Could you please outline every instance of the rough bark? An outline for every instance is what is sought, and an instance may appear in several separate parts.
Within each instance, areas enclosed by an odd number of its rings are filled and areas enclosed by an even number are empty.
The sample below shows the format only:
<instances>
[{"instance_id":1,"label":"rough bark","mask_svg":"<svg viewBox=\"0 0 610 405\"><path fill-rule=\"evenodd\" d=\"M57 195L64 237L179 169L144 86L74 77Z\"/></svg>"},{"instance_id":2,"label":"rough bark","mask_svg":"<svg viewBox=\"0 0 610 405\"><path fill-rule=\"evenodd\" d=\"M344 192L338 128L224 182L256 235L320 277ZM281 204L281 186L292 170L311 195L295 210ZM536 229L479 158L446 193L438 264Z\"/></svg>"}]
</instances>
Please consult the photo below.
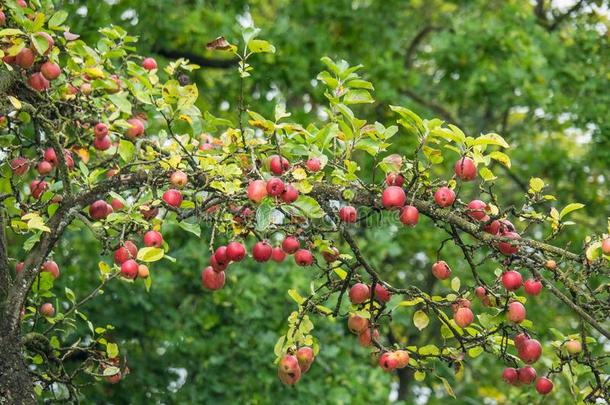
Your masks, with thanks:
<instances>
[{"instance_id":1,"label":"rough bark","mask_svg":"<svg viewBox=\"0 0 610 405\"><path fill-rule=\"evenodd\" d=\"M4 322L1 323L0 338L0 404L24 404L28 405L37 403L33 388L33 383L26 364L22 355L22 347L18 333L9 333L9 329Z\"/></svg>"}]
</instances>

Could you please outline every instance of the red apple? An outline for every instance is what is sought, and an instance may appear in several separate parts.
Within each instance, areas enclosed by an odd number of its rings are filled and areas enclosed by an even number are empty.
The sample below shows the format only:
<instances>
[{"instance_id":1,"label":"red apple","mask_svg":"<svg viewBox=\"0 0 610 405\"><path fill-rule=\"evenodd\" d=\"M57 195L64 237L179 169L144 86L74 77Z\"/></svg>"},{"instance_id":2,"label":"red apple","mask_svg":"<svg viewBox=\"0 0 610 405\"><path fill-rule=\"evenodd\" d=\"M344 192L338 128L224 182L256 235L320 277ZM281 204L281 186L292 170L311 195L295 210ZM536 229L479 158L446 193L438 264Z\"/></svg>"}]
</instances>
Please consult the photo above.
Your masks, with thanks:
<instances>
[{"instance_id":1,"label":"red apple","mask_svg":"<svg viewBox=\"0 0 610 405\"><path fill-rule=\"evenodd\" d=\"M107 203L103 200L97 200L90 205L89 209L89 213L90 217L94 220L99 220L104 219L108 216L108 212Z\"/></svg>"},{"instance_id":2,"label":"red apple","mask_svg":"<svg viewBox=\"0 0 610 405\"><path fill-rule=\"evenodd\" d=\"M450 206L454 203L456 197L455 192L451 189L447 187L440 187L435 193L434 197L435 201L439 207L444 208Z\"/></svg>"},{"instance_id":3,"label":"red apple","mask_svg":"<svg viewBox=\"0 0 610 405\"><path fill-rule=\"evenodd\" d=\"M126 136L131 139L134 139L143 135L144 133L144 124L140 119L136 118L132 118L128 120L127 121L127 122L130 126L125 133Z\"/></svg>"},{"instance_id":4,"label":"red apple","mask_svg":"<svg viewBox=\"0 0 610 405\"><path fill-rule=\"evenodd\" d=\"M248 197L252 202L256 203L260 203L267 195L267 190L266 183L262 180L254 180L248 185L247 192Z\"/></svg>"},{"instance_id":5,"label":"red apple","mask_svg":"<svg viewBox=\"0 0 610 405\"><path fill-rule=\"evenodd\" d=\"M228 265L230 262L230 260L227 255L227 247L225 246L220 246L215 250L214 255L215 262L222 266Z\"/></svg>"},{"instance_id":6,"label":"red apple","mask_svg":"<svg viewBox=\"0 0 610 405\"><path fill-rule=\"evenodd\" d=\"M30 183L30 190L31 194L35 199L39 199L44 193L46 190L48 185L45 181L39 180L35 180Z\"/></svg>"},{"instance_id":7,"label":"red apple","mask_svg":"<svg viewBox=\"0 0 610 405\"><path fill-rule=\"evenodd\" d=\"M396 357L390 352L384 352L379 358L379 364L381 368L385 371L391 371L398 367L398 361Z\"/></svg>"},{"instance_id":8,"label":"red apple","mask_svg":"<svg viewBox=\"0 0 610 405\"><path fill-rule=\"evenodd\" d=\"M542 289L542 284L540 280L533 279L529 279L525 281L524 286L524 290L526 294L531 296L535 296L539 295Z\"/></svg>"},{"instance_id":9,"label":"red apple","mask_svg":"<svg viewBox=\"0 0 610 405\"><path fill-rule=\"evenodd\" d=\"M300 347L297 351L296 356L302 373L306 373L315 359L313 349L309 347L305 346L306 347Z\"/></svg>"},{"instance_id":10,"label":"red apple","mask_svg":"<svg viewBox=\"0 0 610 405\"><path fill-rule=\"evenodd\" d=\"M181 203L182 203L183 199L182 195L180 191L175 189L170 189L166 191L165 191L162 198L169 206L176 208L180 207Z\"/></svg>"},{"instance_id":11,"label":"red apple","mask_svg":"<svg viewBox=\"0 0 610 405\"><path fill-rule=\"evenodd\" d=\"M326 262L331 263L339 259L340 254L339 250L335 247L329 247L322 252L323 258L324 258Z\"/></svg>"},{"instance_id":12,"label":"red apple","mask_svg":"<svg viewBox=\"0 0 610 405\"><path fill-rule=\"evenodd\" d=\"M520 383L525 384L531 384L536 378L536 371L533 367L529 366L525 366L517 370L518 372L518 379Z\"/></svg>"},{"instance_id":13,"label":"red apple","mask_svg":"<svg viewBox=\"0 0 610 405\"><path fill-rule=\"evenodd\" d=\"M537 340L533 339L529 339L524 342L520 350L518 350L519 357L527 364L531 364L537 361L540 357L542 353L542 348L540 344Z\"/></svg>"},{"instance_id":14,"label":"red apple","mask_svg":"<svg viewBox=\"0 0 610 405\"><path fill-rule=\"evenodd\" d=\"M378 283L375 286L375 290L374 295L376 300L386 303L391 299L391 294L386 288L386 287Z\"/></svg>"},{"instance_id":15,"label":"red apple","mask_svg":"<svg viewBox=\"0 0 610 405\"><path fill-rule=\"evenodd\" d=\"M161 233L157 231L151 230L144 234L143 241L145 246L150 247L155 247L159 248L162 247L163 243L163 237Z\"/></svg>"},{"instance_id":16,"label":"red apple","mask_svg":"<svg viewBox=\"0 0 610 405\"><path fill-rule=\"evenodd\" d=\"M290 184L286 184L283 192L281 196L282 201L289 204L297 200L299 196L297 189Z\"/></svg>"},{"instance_id":17,"label":"red apple","mask_svg":"<svg viewBox=\"0 0 610 405\"><path fill-rule=\"evenodd\" d=\"M42 304L39 311L41 315L45 316L46 317L53 317L55 313L55 309L53 305L52 304L47 302L47 303Z\"/></svg>"},{"instance_id":18,"label":"red apple","mask_svg":"<svg viewBox=\"0 0 610 405\"><path fill-rule=\"evenodd\" d=\"M94 136L97 138L103 138L107 136L109 132L108 128L106 124L100 122L95 125L94 130Z\"/></svg>"},{"instance_id":19,"label":"red apple","mask_svg":"<svg viewBox=\"0 0 610 405\"><path fill-rule=\"evenodd\" d=\"M398 208L403 207L406 201L406 197L405 193L403 189L397 186L389 186L383 191L382 198L382 202L383 206L387 209Z\"/></svg>"},{"instance_id":20,"label":"red apple","mask_svg":"<svg viewBox=\"0 0 610 405\"><path fill-rule=\"evenodd\" d=\"M245 248L242 244L238 242L232 241L227 245L226 252L227 258L231 261L237 262L241 262L245 258L246 252Z\"/></svg>"},{"instance_id":21,"label":"red apple","mask_svg":"<svg viewBox=\"0 0 610 405\"><path fill-rule=\"evenodd\" d=\"M270 171L276 175L281 175L286 171L289 169L289 161L283 157L281 157L277 155L274 155L270 157L269 162Z\"/></svg>"},{"instance_id":22,"label":"red apple","mask_svg":"<svg viewBox=\"0 0 610 405\"><path fill-rule=\"evenodd\" d=\"M397 173L391 173L386 176L386 177L385 181L388 186L396 186L401 187L404 183L404 178L401 174Z\"/></svg>"},{"instance_id":23,"label":"red apple","mask_svg":"<svg viewBox=\"0 0 610 405\"><path fill-rule=\"evenodd\" d=\"M58 278L60 274L60 271L58 266L57 263L52 260L49 260L44 262L42 267L42 271L51 273L54 278Z\"/></svg>"},{"instance_id":24,"label":"red apple","mask_svg":"<svg viewBox=\"0 0 610 405\"><path fill-rule=\"evenodd\" d=\"M123 246L120 246L114 253L114 260L116 264L121 264L130 259L133 259L137 257L138 249L136 245L128 240L124 242Z\"/></svg>"},{"instance_id":25,"label":"red apple","mask_svg":"<svg viewBox=\"0 0 610 405\"><path fill-rule=\"evenodd\" d=\"M518 249L518 245L510 242L498 242L498 248L502 254L509 256L510 255L517 253ZM506 232L499 235L509 239L520 239L520 234L513 232Z\"/></svg>"},{"instance_id":26,"label":"red apple","mask_svg":"<svg viewBox=\"0 0 610 405\"><path fill-rule=\"evenodd\" d=\"M156 69L157 69L157 64L155 59L150 57L146 58L145 58L142 63L142 67L146 70L150 71Z\"/></svg>"},{"instance_id":27,"label":"red apple","mask_svg":"<svg viewBox=\"0 0 610 405\"><path fill-rule=\"evenodd\" d=\"M432 265L432 274L438 279L443 280L448 279L451 275L451 270L448 265L445 261L438 261Z\"/></svg>"},{"instance_id":28,"label":"red apple","mask_svg":"<svg viewBox=\"0 0 610 405\"><path fill-rule=\"evenodd\" d=\"M187 183L188 179L187 174L182 171L178 170L174 172L173 172L170 177L170 183L175 187L180 188L184 187Z\"/></svg>"},{"instance_id":29,"label":"red apple","mask_svg":"<svg viewBox=\"0 0 610 405\"><path fill-rule=\"evenodd\" d=\"M517 301L509 303L507 313L507 318L509 321L517 324L522 322L526 317L526 311L524 305Z\"/></svg>"},{"instance_id":30,"label":"red apple","mask_svg":"<svg viewBox=\"0 0 610 405\"><path fill-rule=\"evenodd\" d=\"M505 368L502 374L502 378L505 382L509 384L514 385L517 383L518 379L518 372L515 368L510 367L506 368Z\"/></svg>"},{"instance_id":31,"label":"red apple","mask_svg":"<svg viewBox=\"0 0 610 405\"><path fill-rule=\"evenodd\" d=\"M54 80L58 78L61 74L61 68L55 63L48 61L41 65L40 71L44 77L48 80Z\"/></svg>"},{"instance_id":32,"label":"red apple","mask_svg":"<svg viewBox=\"0 0 610 405\"><path fill-rule=\"evenodd\" d=\"M301 376L301 370L299 366L298 360L295 356L287 354L280 361L278 365L278 376L282 382L286 385L294 385L300 380Z\"/></svg>"},{"instance_id":33,"label":"red apple","mask_svg":"<svg viewBox=\"0 0 610 405\"><path fill-rule=\"evenodd\" d=\"M29 169L29 163L27 159L23 157L18 157L12 160L11 159L10 165L11 169L17 176L21 176L25 174Z\"/></svg>"},{"instance_id":34,"label":"red apple","mask_svg":"<svg viewBox=\"0 0 610 405\"><path fill-rule=\"evenodd\" d=\"M553 389L553 384L551 380L545 377L542 377L537 380L536 385L536 391L542 395L546 395L552 391Z\"/></svg>"},{"instance_id":35,"label":"red apple","mask_svg":"<svg viewBox=\"0 0 610 405\"><path fill-rule=\"evenodd\" d=\"M471 309L467 307L459 307L454 314L454 320L460 328L464 328L471 324L474 319L474 315Z\"/></svg>"},{"instance_id":36,"label":"red apple","mask_svg":"<svg viewBox=\"0 0 610 405\"><path fill-rule=\"evenodd\" d=\"M520 273L514 270L510 270L503 273L501 277L502 283L506 290L510 291L514 291L520 288L522 284L522 277Z\"/></svg>"},{"instance_id":37,"label":"red apple","mask_svg":"<svg viewBox=\"0 0 610 405\"><path fill-rule=\"evenodd\" d=\"M399 218L401 222L405 225L410 226L415 226L418 222L419 216L419 212L417 208L410 205L406 205L402 210Z\"/></svg>"},{"instance_id":38,"label":"red apple","mask_svg":"<svg viewBox=\"0 0 610 405\"><path fill-rule=\"evenodd\" d=\"M299 249L294 255L294 259L296 264L300 266L308 266L312 264L314 260L312 253L308 250L306 249Z\"/></svg>"},{"instance_id":39,"label":"red apple","mask_svg":"<svg viewBox=\"0 0 610 405\"><path fill-rule=\"evenodd\" d=\"M253 257L257 262L264 262L268 261L271 257L272 253L272 248L270 244L266 241L258 241L254 246L252 251Z\"/></svg>"},{"instance_id":40,"label":"red apple","mask_svg":"<svg viewBox=\"0 0 610 405\"><path fill-rule=\"evenodd\" d=\"M565 345L566 349L569 354L573 356L578 354L582 352L582 345L580 341L574 340L570 340L565 343Z\"/></svg>"},{"instance_id":41,"label":"red apple","mask_svg":"<svg viewBox=\"0 0 610 405\"><path fill-rule=\"evenodd\" d=\"M15 61L17 65L24 69L28 69L32 67L34 63L35 59L35 55L31 48L23 48L15 57Z\"/></svg>"},{"instance_id":42,"label":"red apple","mask_svg":"<svg viewBox=\"0 0 610 405\"><path fill-rule=\"evenodd\" d=\"M309 159L306 163L306 165L307 169L311 172L318 172L321 168L321 161L317 158L314 157L314 158Z\"/></svg>"},{"instance_id":43,"label":"red apple","mask_svg":"<svg viewBox=\"0 0 610 405\"><path fill-rule=\"evenodd\" d=\"M284 261L286 256L286 253L279 247L274 247L272 251L271 260L276 261L274 262L280 263Z\"/></svg>"},{"instance_id":44,"label":"red apple","mask_svg":"<svg viewBox=\"0 0 610 405\"><path fill-rule=\"evenodd\" d=\"M33 89L36 91L41 92L46 90L49 89L50 85L49 81L41 74L41 73L37 72L31 75L28 80L28 85Z\"/></svg>"},{"instance_id":45,"label":"red apple","mask_svg":"<svg viewBox=\"0 0 610 405\"><path fill-rule=\"evenodd\" d=\"M105 136L100 138L95 138L93 142L93 146L96 150L103 151L108 150L111 146L111 140L109 136Z\"/></svg>"},{"instance_id":46,"label":"red apple","mask_svg":"<svg viewBox=\"0 0 610 405\"><path fill-rule=\"evenodd\" d=\"M351 332L357 334L359 334L366 330L369 326L369 322L368 319L359 316L355 314L351 314L349 318L348 319L348 327Z\"/></svg>"},{"instance_id":47,"label":"red apple","mask_svg":"<svg viewBox=\"0 0 610 405\"><path fill-rule=\"evenodd\" d=\"M349 297L351 302L356 305L361 304L367 301L370 297L370 289L366 284L362 283L355 283L351 288L349 292Z\"/></svg>"},{"instance_id":48,"label":"red apple","mask_svg":"<svg viewBox=\"0 0 610 405\"><path fill-rule=\"evenodd\" d=\"M339 211L339 216L342 221L348 223L352 223L356 222L357 218L357 214L356 210L357 209L352 206L343 206Z\"/></svg>"},{"instance_id":49,"label":"red apple","mask_svg":"<svg viewBox=\"0 0 610 405\"><path fill-rule=\"evenodd\" d=\"M369 347L371 344L372 340L371 335L370 328L367 328L359 334L359 337L358 337L360 345L364 347ZM377 329L374 329L373 334L373 338L376 340L380 339L379 338L379 333Z\"/></svg>"},{"instance_id":50,"label":"red apple","mask_svg":"<svg viewBox=\"0 0 610 405\"><path fill-rule=\"evenodd\" d=\"M458 177L464 181L470 181L475 179L477 175L477 169L475 164L473 160L467 157L463 157L456 162L454 169L455 173Z\"/></svg>"},{"instance_id":51,"label":"red apple","mask_svg":"<svg viewBox=\"0 0 610 405\"><path fill-rule=\"evenodd\" d=\"M137 277L144 279L149 277L150 273L148 268L146 265L142 264L141 263L138 267L138 273Z\"/></svg>"},{"instance_id":52,"label":"red apple","mask_svg":"<svg viewBox=\"0 0 610 405\"><path fill-rule=\"evenodd\" d=\"M300 243L298 239L296 237L292 236L287 236L282 243L282 248L286 253L291 254L296 252L300 247Z\"/></svg>"},{"instance_id":53,"label":"red apple","mask_svg":"<svg viewBox=\"0 0 610 405\"><path fill-rule=\"evenodd\" d=\"M603 254L608 255L610 255L610 238L609 238L602 240L602 246L601 246Z\"/></svg>"},{"instance_id":54,"label":"red apple","mask_svg":"<svg viewBox=\"0 0 610 405\"><path fill-rule=\"evenodd\" d=\"M266 187L267 193L271 196L277 196L281 195L284 191L284 184L281 179L275 177L270 179L267 183Z\"/></svg>"},{"instance_id":55,"label":"red apple","mask_svg":"<svg viewBox=\"0 0 610 405\"><path fill-rule=\"evenodd\" d=\"M53 166L50 162L43 160L37 164L37 170L40 175L45 175L49 173L53 170Z\"/></svg>"},{"instance_id":56,"label":"red apple","mask_svg":"<svg viewBox=\"0 0 610 405\"><path fill-rule=\"evenodd\" d=\"M480 221L484 219L487 215L486 212L487 204L480 200L473 200L468 203L468 207L467 214L473 219Z\"/></svg>"},{"instance_id":57,"label":"red apple","mask_svg":"<svg viewBox=\"0 0 610 405\"><path fill-rule=\"evenodd\" d=\"M139 267L136 261L132 259L129 259L121 264L120 270L122 276L128 279L134 279L138 276Z\"/></svg>"},{"instance_id":58,"label":"red apple","mask_svg":"<svg viewBox=\"0 0 610 405\"><path fill-rule=\"evenodd\" d=\"M210 266L207 266L202 272L201 277L202 281L202 285L206 288L210 290L218 290L223 288L225 283L225 271L217 272Z\"/></svg>"}]
</instances>

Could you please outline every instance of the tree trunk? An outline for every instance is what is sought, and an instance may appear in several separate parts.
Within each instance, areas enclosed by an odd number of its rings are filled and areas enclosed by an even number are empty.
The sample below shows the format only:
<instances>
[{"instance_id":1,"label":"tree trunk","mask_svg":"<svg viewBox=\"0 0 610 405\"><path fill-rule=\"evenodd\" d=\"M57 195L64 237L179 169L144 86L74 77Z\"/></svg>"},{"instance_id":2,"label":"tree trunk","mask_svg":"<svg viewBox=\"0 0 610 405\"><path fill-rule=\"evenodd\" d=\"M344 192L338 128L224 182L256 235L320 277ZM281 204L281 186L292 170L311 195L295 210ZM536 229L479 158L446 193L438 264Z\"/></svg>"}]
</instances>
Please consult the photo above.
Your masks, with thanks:
<instances>
[{"instance_id":1,"label":"tree trunk","mask_svg":"<svg viewBox=\"0 0 610 405\"><path fill-rule=\"evenodd\" d=\"M18 332L12 333L9 328L5 327L4 322L0 322L0 404L23 404L28 405L37 403L33 388L33 383L22 355L20 336Z\"/></svg>"}]
</instances>

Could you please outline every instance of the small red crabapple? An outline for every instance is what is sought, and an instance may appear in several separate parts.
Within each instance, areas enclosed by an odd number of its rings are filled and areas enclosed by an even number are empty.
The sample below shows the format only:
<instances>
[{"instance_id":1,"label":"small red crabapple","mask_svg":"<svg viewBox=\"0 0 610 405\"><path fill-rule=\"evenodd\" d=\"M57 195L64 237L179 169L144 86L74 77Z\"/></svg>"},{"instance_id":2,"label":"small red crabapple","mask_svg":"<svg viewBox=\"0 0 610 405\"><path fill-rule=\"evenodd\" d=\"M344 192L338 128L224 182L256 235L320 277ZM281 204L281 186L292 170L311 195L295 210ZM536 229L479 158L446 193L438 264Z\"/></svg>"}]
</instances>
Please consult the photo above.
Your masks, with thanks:
<instances>
[{"instance_id":1,"label":"small red crabapple","mask_svg":"<svg viewBox=\"0 0 610 405\"><path fill-rule=\"evenodd\" d=\"M207 266L202 272L201 278L202 280L202 284L206 289L213 290L218 290L223 288L225 283L225 271L218 272L214 270L211 266Z\"/></svg>"},{"instance_id":2,"label":"small red crabapple","mask_svg":"<svg viewBox=\"0 0 610 405\"><path fill-rule=\"evenodd\" d=\"M445 261L438 261L432 265L432 273L437 279L442 280L448 279L451 275L451 270Z\"/></svg>"},{"instance_id":3,"label":"small red crabapple","mask_svg":"<svg viewBox=\"0 0 610 405\"><path fill-rule=\"evenodd\" d=\"M352 223L356 222L357 218L357 214L356 210L357 209L352 206L343 206L339 211L339 216L342 221L348 223Z\"/></svg>"},{"instance_id":4,"label":"small red crabapple","mask_svg":"<svg viewBox=\"0 0 610 405\"><path fill-rule=\"evenodd\" d=\"M272 254L271 259L276 262L279 263L283 262L285 260L286 254L280 247L274 247L272 251Z\"/></svg>"},{"instance_id":5,"label":"small red crabapple","mask_svg":"<svg viewBox=\"0 0 610 405\"><path fill-rule=\"evenodd\" d=\"M467 157L463 157L456 162L454 169L455 173L458 177L464 181L470 181L475 179L477 175L477 169L475 164L473 160Z\"/></svg>"},{"instance_id":6,"label":"small red crabapple","mask_svg":"<svg viewBox=\"0 0 610 405\"><path fill-rule=\"evenodd\" d=\"M552 391L553 389L553 385L552 381L545 377L542 377L537 380L536 385L536 391L542 395L546 395Z\"/></svg>"},{"instance_id":7,"label":"small red crabapple","mask_svg":"<svg viewBox=\"0 0 610 405\"><path fill-rule=\"evenodd\" d=\"M440 187L435 193L434 198L436 203L439 207L444 208L450 206L454 203L456 197L455 192L451 189L447 187Z\"/></svg>"},{"instance_id":8,"label":"small red crabapple","mask_svg":"<svg viewBox=\"0 0 610 405\"><path fill-rule=\"evenodd\" d=\"M414 226L418 223L419 217L419 210L415 207L410 205L406 205L402 210L399 218L401 222L405 225L410 226Z\"/></svg>"},{"instance_id":9,"label":"small red crabapple","mask_svg":"<svg viewBox=\"0 0 610 405\"><path fill-rule=\"evenodd\" d=\"M366 284L362 283L355 283L351 288L349 292L349 297L351 302L356 305L361 304L367 301L370 297L370 289Z\"/></svg>"}]
</instances>

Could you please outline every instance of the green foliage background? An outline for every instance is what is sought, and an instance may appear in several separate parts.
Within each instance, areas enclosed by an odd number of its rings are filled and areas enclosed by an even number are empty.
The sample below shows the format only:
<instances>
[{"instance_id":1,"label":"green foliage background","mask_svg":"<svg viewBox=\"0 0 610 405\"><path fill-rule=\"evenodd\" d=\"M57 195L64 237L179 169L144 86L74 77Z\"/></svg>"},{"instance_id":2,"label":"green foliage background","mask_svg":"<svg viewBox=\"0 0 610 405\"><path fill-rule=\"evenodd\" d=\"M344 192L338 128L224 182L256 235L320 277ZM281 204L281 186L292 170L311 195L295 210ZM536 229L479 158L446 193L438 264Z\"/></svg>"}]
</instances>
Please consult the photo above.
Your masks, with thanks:
<instances>
[{"instance_id":1,"label":"green foliage background","mask_svg":"<svg viewBox=\"0 0 610 405\"><path fill-rule=\"evenodd\" d=\"M586 234L605 230L608 211L608 163L610 156L608 70L610 63L606 17L583 12L569 16L551 31L527 0L423 1L419 0L253 1L156 0L86 1L55 1L58 7L70 10L72 30L89 41L97 39L97 28L115 23L140 36L139 50L165 64L164 55L194 55L215 60L223 56L205 51L205 44L221 34L236 43L240 35L240 24L253 22L276 47L278 53L253 60L256 68L245 92L248 104L258 112L270 114L276 101L284 101L297 122L317 120L315 112L324 100L320 87L311 82L322 68L319 58L324 55L364 64L366 78L374 83L377 103L365 108L369 118L389 125L394 119L387 104L407 105L423 117L438 116L456 121L468 134L496 131L511 143L513 167L510 173L497 168L503 205L522 203L522 186L532 176L542 177L563 205L573 201L585 203L586 209L573 214L577 224L559 241L579 248ZM198 277L208 258L206 232L200 240L179 229L163 229L177 263L163 262L152 267L153 287L148 294L140 281L134 286L118 281L112 282L103 295L85 307L95 325L114 324L112 336L126 356L132 373L118 385L102 383L84 387L85 403L315 403L389 403L397 394L399 378L381 371L346 329L345 320L312 319L321 351L311 370L294 389L283 387L276 377L273 348L278 336L286 330L286 317L297 307L287 294L289 287L306 292L313 274L290 263L257 265L251 262L231 267L226 289L214 294L202 290ZM428 277L430 264L443 237L431 222L423 221L415 229L403 230L390 220L361 229L360 238L366 242L365 252L397 285L414 283L447 290L449 285L435 285ZM471 360L459 381L446 365L438 364L437 375L448 378L458 399L448 396L439 378L430 375L420 383L408 375L399 381L408 394L402 403L452 403L477 404L489 399L501 404L534 403L541 401L532 388L510 388L499 381L503 364L483 356ZM71 234L64 242L56 258L64 273L56 284L80 291L91 290L97 283L98 243L87 234ZM199 84L202 106L234 120L238 90L237 69L204 68L191 78ZM554 338L548 328L577 328L567 311L550 296L536 298L545 308L529 315L538 326L542 340ZM417 334L407 310L395 317L392 335L404 343L422 345L440 340L437 324ZM467 281L466 266L460 252L448 246L442 256ZM555 391L545 403L570 403L571 394L562 380L557 378ZM402 137L393 150L408 154L416 140ZM548 235L549 229L529 229L528 234L539 237ZM494 267L485 276L492 280Z\"/></svg>"}]
</instances>

